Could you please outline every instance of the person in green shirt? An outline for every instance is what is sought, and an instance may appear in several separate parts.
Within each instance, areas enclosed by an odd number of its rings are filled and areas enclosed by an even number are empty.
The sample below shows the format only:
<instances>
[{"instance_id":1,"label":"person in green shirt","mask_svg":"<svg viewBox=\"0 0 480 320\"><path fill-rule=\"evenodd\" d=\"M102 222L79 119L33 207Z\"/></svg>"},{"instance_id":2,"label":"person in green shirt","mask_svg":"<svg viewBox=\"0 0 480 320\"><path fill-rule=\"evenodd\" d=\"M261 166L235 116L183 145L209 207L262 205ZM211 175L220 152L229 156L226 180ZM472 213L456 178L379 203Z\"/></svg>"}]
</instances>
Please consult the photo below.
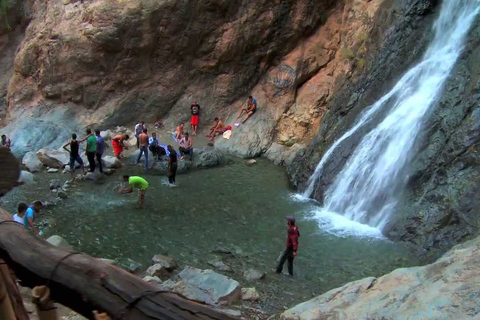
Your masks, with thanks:
<instances>
[{"instance_id":1,"label":"person in green shirt","mask_svg":"<svg viewBox=\"0 0 480 320\"><path fill-rule=\"evenodd\" d=\"M87 136L79 142L82 142L86 140L87 144L86 145L86 153L90 168L89 172L94 172L96 167L95 160L96 153L97 149L97 138L92 133L91 129L87 129L86 132Z\"/></svg>"},{"instance_id":2,"label":"person in green shirt","mask_svg":"<svg viewBox=\"0 0 480 320\"><path fill-rule=\"evenodd\" d=\"M125 182L128 182L128 186L121 189L119 191L120 194L132 193L134 188L139 190L139 199L138 201L140 210L141 209L143 209L145 195L147 190L149 186L148 182L143 178L139 176L134 176L124 175L123 178Z\"/></svg>"}]
</instances>

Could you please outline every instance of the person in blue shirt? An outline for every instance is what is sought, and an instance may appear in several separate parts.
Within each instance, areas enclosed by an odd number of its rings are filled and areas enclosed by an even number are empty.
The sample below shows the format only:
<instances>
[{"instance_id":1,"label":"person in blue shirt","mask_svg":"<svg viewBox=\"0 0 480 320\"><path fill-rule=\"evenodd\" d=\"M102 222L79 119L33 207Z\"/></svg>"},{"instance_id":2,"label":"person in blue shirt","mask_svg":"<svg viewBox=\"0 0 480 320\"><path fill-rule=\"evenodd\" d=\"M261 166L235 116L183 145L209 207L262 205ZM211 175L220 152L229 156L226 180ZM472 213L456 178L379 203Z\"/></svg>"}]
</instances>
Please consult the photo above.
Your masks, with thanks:
<instances>
[{"instance_id":1,"label":"person in blue shirt","mask_svg":"<svg viewBox=\"0 0 480 320\"><path fill-rule=\"evenodd\" d=\"M96 160L97 160L99 167L100 174L101 173L103 173L102 154L103 155L105 143L103 138L100 134L100 130L96 129L98 130L95 130L95 133L97 141Z\"/></svg>"},{"instance_id":2,"label":"person in blue shirt","mask_svg":"<svg viewBox=\"0 0 480 320\"><path fill-rule=\"evenodd\" d=\"M242 122L243 123L244 123L256 112L257 106L257 100L251 96L249 96L247 103L247 108L242 108L240 113L237 119L239 119L243 114L245 112L247 116L246 117Z\"/></svg>"},{"instance_id":3,"label":"person in blue shirt","mask_svg":"<svg viewBox=\"0 0 480 320\"><path fill-rule=\"evenodd\" d=\"M26 228L32 230L35 234L39 234L39 230L34 226L34 222L41 209L43 208L43 203L40 201L36 201L31 205L29 206L25 213L24 218L24 224Z\"/></svg>"}]
</instances>

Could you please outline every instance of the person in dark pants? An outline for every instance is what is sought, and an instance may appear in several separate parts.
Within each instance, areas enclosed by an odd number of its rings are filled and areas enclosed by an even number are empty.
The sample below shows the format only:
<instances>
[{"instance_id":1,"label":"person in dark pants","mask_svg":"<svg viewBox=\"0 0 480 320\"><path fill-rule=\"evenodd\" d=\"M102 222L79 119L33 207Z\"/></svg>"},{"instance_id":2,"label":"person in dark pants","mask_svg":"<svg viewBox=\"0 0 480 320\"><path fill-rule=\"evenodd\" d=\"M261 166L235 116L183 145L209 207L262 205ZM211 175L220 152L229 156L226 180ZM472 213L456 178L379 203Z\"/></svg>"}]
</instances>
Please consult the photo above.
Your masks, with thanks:
<instances>
[{"instance_id":1,"label":"person in dark pants","mask_svg":"<svg viewBox=\"0 0 480 320\"><path fill-rule=\"evenodd\" d=\"M96 167L95 161L95 157L97 149L97 138L92 134L91 129L87 129L86 131L87 137L81 141L86 140L87 144L86 149L86 153L90 168L89 172L94 172Z\"/></svg>"},{"instance_id":2,"label":"person in dark pants","mask_svg":"<svg viewBox=\"0 0 480 320\"><path fill-rule=\"evenodd\" d=\"M176 152L171 145L168 145L167 148L169 152L169 160L167 168L167 173L169 181L169 186L171 187L175 187L175 179L177 168L177 154Z\"/></svg>"},{"instance_id":3,"label":"person in dark pants","mask_svg":"<svg viewBox=\"0 0 480 320\"><path fill-rule=\"evenodd\" d=\"M105 145L103 137L101 137L100 132L101 131L97 129L96 131L95 129L95 133L97 141L96 160L97 160L99 167L100 174L101 173L103 173L102 154L103 156L104 149L104 145Z\"/></svg>"},{"instance_id":4,"label":"person in dark pants","mask_svg":"<svg viewBox=\"0 0 480 320\"><path fill-rule=\"evenodd\" d=\"M291 276L293 276L293 261L297 254L298 244L298 239L300 236L299 230L295 223L295 217L291 216L287 216L286 218L288 226L287 231L287 236L286 247L281 256L280 257L276 270L277 273L282 273L284 263L288 260L288 271Z\"/></svg>"}]
</instances>

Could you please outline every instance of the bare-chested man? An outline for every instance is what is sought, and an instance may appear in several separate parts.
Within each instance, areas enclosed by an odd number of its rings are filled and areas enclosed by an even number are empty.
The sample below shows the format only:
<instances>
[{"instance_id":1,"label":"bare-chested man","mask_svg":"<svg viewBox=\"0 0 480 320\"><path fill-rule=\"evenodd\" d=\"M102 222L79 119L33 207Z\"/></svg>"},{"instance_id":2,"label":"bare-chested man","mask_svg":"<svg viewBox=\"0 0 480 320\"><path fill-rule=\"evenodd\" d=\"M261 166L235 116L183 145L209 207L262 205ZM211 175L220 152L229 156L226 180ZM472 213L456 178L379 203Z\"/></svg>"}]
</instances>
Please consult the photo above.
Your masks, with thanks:
<instances>
[{"instance_id":1,"label":"bare-chested man","mask_svg":"<svg viewBox=\"0 0 480 320\"><path fill-rule=\"evenodd\" d=\"M210 128L210 134L205 137L210 137L209 141L214 141L216 135L219 134L223 134L225 131L230 130L233 128L230 126L225 126L224 122L217 117L214 120L214 126Z\"/></svg>"},{"instance_id":2,"label":"bare-chested man","mask_svg":"<svg viewBox=\"0 0 480 320\"><path fill-rule=\"evenodd\" d=\"M247 114L246 118L241 122L244 123L256 112L257 107L257 103L256 99L251 96L249 96L247 104L247 108L242 108L240 113L238 117L236 118L238 119L242 116L244 112Z\"/></svg>"},{"instance_id":3,"label":"bare-chested man","mask_svg":"<svg viewBox=\"0 0 480 320\"><path fill-rule=\"evenodd\" d=\"M148 151L149 142L149 138L147 134L147 129L143 129L143 132L138 136L139 146L140 152L137 161L137 163L139 163L143 153L145 156L145 171L149 170L148 169L148 155L149 149Z\"/></svg>"},{"instance_id":4,"label":"bare-chested man","mask_svg":"<svg viewBox=\"0 0 480 320\"><path fill-rule=\"evenodd\" d=\"M177 126L175 135L175 139L178 143L181 140L183 132L184 127L184 123L182 121L179 126Z\"/></svg>"},{"instance_id":5,"label":"bare-chested man","mask_svg":"<svg viewBox=\"0 0 480 320\"><path fill-rule=\"evenodd\" d=\"M125 140L127 140L128 142L129 136L125 134L117 134L112 140L112 144L115 156L119 159L121 158L121 155L124 149L127 149L128 151L128 147L125 144Z\"/></svg>"}]
</instances>

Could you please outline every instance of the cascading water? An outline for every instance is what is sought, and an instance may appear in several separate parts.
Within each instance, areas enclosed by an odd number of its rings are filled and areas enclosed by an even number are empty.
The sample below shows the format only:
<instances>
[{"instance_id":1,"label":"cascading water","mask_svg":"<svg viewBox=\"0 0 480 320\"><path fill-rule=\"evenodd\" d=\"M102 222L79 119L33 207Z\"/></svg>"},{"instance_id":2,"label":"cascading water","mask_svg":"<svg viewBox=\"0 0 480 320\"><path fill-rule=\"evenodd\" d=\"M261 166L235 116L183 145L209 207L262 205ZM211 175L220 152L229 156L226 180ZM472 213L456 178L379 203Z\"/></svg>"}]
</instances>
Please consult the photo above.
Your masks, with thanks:
<instances>
[{"instance_id":1,"label":"cascading water","mask_svg":"<svg viewBox=\"0 0 480 320\"><path fill-rule=\"evenodd\" d=\"M333 144L323 157L309 181L309 186L302 196L310 197L326 163L339 145L375 118L383 117L377 126L365 135L324 195L324 212L341 214L348 219L380 229L384 227L393 212L397 202L396 196L405 184L405 168L412 156L411 151L428 111L435 103L462 50L466 36L480 9L480 0L448 0L443 2L439 17L434 26L434 38L422 60L402 77L392 90L365 111L355 125Z\"/></svg>"}]
</instances>

